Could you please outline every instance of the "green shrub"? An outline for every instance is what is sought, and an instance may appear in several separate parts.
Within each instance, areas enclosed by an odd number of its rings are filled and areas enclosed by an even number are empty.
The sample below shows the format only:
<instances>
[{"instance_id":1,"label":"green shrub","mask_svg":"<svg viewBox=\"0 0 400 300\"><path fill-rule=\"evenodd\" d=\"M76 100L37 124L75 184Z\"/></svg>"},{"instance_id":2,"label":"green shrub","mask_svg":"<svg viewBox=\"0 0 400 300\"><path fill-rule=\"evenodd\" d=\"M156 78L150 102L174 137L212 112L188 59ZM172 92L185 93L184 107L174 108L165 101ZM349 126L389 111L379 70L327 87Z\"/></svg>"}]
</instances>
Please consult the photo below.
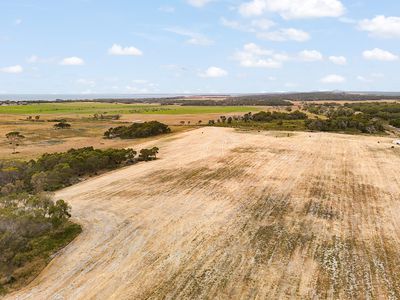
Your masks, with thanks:
<instances>
[{"instance_id":1,"label":"green shrub","mask_svg":"<svg viewBox=\"0 0 400 300\"><path fill-rule=\"evenodd\" d=\"M147 137L154 136L171 132L170 128L166 125L157 121L149 121L151 122L138 123L134 123L129 126L120 126L115 128L111 128L104 133L105 137L110 139L120 137L118 138L125 139L143 138Z\"/></svg>"}]
</instances>

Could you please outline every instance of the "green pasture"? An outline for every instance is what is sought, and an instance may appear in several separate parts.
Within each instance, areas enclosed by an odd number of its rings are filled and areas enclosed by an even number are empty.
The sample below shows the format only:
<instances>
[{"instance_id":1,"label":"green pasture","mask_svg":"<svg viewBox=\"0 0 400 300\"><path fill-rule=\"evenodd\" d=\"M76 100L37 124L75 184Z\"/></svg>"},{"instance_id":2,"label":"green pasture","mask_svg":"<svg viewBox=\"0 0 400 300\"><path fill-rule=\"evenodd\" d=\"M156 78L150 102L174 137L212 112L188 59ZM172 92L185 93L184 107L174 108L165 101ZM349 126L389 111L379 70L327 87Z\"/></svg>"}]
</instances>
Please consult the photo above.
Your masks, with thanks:
<instances>
[{"instance_id":1,"label":"green pasture","mask_svg":"<svg viewBox=\"0 0 400 300\"><path fill-rule=\"evenodd\" d=\"M236 112L240 113L258 110L253 107L237 106L189 106L167 105L163 106L159 105L144 105L130 104L104 103L75 102L71 103L46 103L22 105L0 106L0 114L13 114L30 115L53 114L99 114L103 113L112 114L168 114L172 115L191 114L222 113L232 113ZM262 110L261 106L259 109Z\"/></svg>"}]
</instances>

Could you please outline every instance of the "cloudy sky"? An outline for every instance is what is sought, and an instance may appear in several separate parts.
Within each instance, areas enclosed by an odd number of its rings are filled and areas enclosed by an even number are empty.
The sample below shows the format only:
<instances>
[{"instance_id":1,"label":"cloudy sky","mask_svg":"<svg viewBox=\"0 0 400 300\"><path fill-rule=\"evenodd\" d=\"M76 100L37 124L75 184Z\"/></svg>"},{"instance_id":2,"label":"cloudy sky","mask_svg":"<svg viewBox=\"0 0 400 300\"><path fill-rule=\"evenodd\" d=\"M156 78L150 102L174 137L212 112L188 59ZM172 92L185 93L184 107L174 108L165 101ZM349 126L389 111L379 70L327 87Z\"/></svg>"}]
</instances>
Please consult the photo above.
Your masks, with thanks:
<instances>
[{"instance_id":1,"label":"cloudy sky","mask_svg":"<svg viewBox=\"0 0 400 300\"><path fill-rule=\"evenodd\" d=\"M179 93L270 92L324 90L365 90L400 91L400 0L174 0L170 1L116 0L0 0L0 93Z\"/></svg>"}]
</instances>

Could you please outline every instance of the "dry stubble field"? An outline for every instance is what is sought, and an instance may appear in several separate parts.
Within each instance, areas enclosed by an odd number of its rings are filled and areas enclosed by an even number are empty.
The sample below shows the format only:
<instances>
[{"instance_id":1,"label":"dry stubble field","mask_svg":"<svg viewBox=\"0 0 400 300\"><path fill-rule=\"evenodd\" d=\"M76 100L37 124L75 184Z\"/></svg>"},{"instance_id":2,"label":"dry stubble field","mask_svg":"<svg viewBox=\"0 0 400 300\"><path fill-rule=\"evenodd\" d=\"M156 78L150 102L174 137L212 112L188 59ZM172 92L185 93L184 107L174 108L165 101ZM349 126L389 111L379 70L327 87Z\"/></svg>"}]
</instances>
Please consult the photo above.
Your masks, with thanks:
<instances>
[{"instance_id":1,"label":"dry stubble field","mask_svg":"<svg viewBox=\"0 0 400 300\"><path fill-rule=\"evenodd\" d=\"M287 298L324 299L383 299L400 297L400 264L399 241L400 209L400 148L392 149L389 138L368 137L321 133L244 133L228 129L207 127L150 142L160 147L161 158L157 161L135 165L94 178L58 192L55 197L67 199L73 207L74 220L83 225L84 232L58 255L34 282L19 292L9 295L7 299L283 299Z\"/></svg>"}]
</instances>

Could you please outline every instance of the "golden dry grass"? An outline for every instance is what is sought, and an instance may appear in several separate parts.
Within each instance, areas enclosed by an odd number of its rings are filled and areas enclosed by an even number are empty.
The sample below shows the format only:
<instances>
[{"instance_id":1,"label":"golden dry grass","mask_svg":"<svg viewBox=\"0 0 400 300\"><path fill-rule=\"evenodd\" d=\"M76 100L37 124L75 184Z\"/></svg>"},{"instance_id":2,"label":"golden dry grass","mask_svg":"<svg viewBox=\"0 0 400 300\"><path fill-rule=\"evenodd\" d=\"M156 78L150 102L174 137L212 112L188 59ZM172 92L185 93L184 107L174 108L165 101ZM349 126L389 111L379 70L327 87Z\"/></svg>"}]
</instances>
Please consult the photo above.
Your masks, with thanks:
<instances>
[{"instance_id":1,"label":"golden dry grass","mask_svg":"<svg viewBox=\"0 0 400 300\"><path fill-rule=\"evenodd\" d=\"M160 160L132 166L103 175L58 192L55 197L67 199L73 208L74 220L83 225L84 232L57 256L35 281L25 288L5 299L294 299L395 299L400 297L400 269L399 238L400 152L398 147L393 149L390 138L355 136L321 133L292 133L288 135L268 133L242 133L230 129L209 127L182 133L172 138L166 137L142 146L160 146Z\"/></svg>"}]
</instances>

